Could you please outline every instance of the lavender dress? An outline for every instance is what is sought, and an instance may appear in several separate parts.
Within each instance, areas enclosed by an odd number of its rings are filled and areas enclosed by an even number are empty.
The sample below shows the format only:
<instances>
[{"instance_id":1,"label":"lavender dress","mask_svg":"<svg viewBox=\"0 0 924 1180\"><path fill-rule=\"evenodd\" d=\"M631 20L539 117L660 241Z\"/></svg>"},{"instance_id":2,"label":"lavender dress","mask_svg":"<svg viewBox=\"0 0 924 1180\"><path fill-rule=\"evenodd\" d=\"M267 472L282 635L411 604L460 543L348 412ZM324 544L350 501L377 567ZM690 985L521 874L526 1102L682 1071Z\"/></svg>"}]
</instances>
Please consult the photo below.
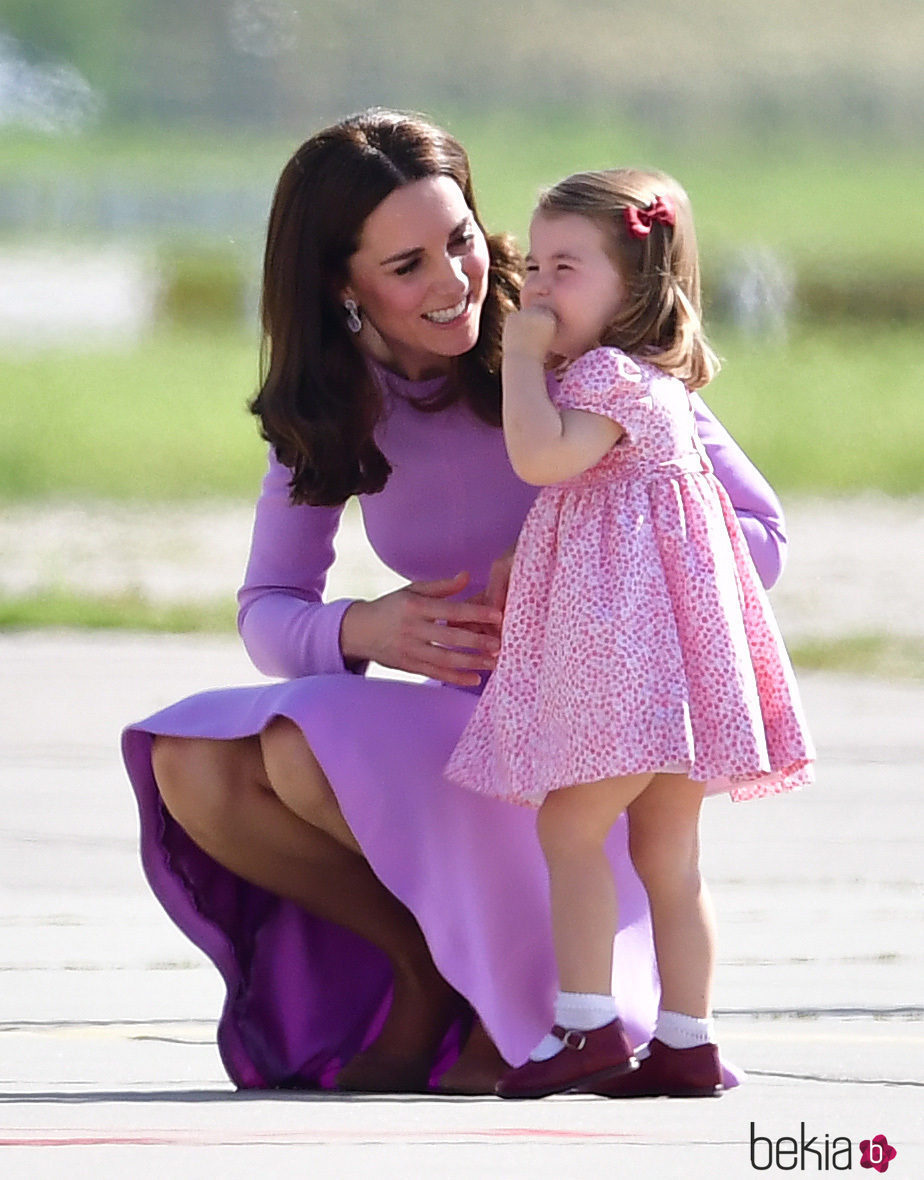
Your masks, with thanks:
<instances>
[{"instance_id":1,"label":"lavender dress","mask_svg":"<svg viewBox=\"0 0 924 1180\"><path fill-rule=\"evenodd\" d=\"M362 939L244 881L203 853L165 812L150 767L153 734L229 739L258 734L274 716L286 716L301 727L376 875L415 914L441 973L473 1005L507 1061L519 1065L550 1026L556 986L545 866L535 833L535 813L452 785L441 773L477 700L474 693L439 684L379 679L346 669L339 648L340 620L350 601L321 601L341 509L289 505L286 470L271 459L257 509L250 561L240 596L240 633L256 666L281 682L199 693L125 729L122 749L140 809L142 862L152 888L176 924L214 961L228 991L218 1028L218 1045L229 1076L238 1087L328 1087L342 1065L374 1037L388 1009L391 971L384 955ZM408 580L441 578L466 568L473 576L467 595L483 587L492 561L513 543L537 490L518 481L507 460L501 431L480 423L463 407L425 415L411 403L436 391L440 381L412 382L379 369L387 410L376 436L394 471L382 493L360 498L368 539L384 562ZM610 838L610 851L621 899L612 988L633 1042L647 1040L654 1025L658 993L646 896L628 860L624 824ZM769 585L778 577L785 543L780 506L770 488L700 401L696 414L702 440L735 507L763 582ZM452 1062L463 1029L448 1032L432 1079Z\"/></svg>"}]
</instances>

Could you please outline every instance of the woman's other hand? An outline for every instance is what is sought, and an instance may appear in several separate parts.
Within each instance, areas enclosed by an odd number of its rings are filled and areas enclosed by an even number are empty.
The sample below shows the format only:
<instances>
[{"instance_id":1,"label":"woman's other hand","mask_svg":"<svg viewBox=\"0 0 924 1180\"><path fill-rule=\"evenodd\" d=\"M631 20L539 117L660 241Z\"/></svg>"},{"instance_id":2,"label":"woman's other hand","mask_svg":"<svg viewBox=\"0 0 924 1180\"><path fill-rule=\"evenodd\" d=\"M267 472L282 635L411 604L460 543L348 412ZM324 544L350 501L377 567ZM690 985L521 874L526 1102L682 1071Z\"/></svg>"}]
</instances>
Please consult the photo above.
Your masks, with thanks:
<instances>
[{"instance_id":1,"label":"woman's other hand","mask_svg":"<svg viewBox=\"0 0 924 1180\"><path fill-rule=\"evenodd\" d=\"M372 660L381 665L425 676L458 686L473 687L480 683L480 673L493 670L499 645L499 630L503 610L488 600L487 592L468 601L447 601L464 590L469 580L469 574L463 571L451 578L427 582L414 582L378 599L353 603L344 614L341 627L341 649L346 662ZM489 577L489 587L494 598L506 597L506 579L492 566L493 588Z\"/></svg>"}]
</instances>

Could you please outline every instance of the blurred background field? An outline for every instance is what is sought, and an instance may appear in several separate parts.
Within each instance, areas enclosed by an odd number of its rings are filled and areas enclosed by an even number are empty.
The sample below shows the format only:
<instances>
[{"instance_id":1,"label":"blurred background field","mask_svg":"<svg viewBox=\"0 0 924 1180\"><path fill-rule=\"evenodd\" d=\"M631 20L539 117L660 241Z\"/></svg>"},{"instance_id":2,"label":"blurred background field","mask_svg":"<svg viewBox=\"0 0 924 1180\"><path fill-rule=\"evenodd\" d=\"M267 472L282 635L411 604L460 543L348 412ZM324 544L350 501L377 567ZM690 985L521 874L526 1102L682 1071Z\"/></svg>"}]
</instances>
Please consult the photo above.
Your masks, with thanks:
<instances>
[{"instance_id":1,"label":"blurred background field","mask_svg":"<svg viewBox=\"0 0 924 1180\"><path fill-rule=\"evenodd\" d=\"M8 500L72 497L173 501L207 497L248 497L256 492L265 454L245 402L256 387L258 344L256 331L222 325L209 329L160 328L128 348L76 351L54 348L31 355L0 356L0 406L4 427L0 442L0 497ZM726 365L705 397L782 495L855 493L874 488L902 497L924 493L924 435L921 386L924 333L889 326L856 324L794 329L773 344L721 330L714 333Z\"/></svg>"},{"instance_id":2,"label":"blurred background field","mask_svg":"<svg viewBox=\"0 0 924 1180\"><path fill-rule=\"evenodd\" d=\"M649 163L678 175L692 195L702 242L709 328L726 365L706 398L788 502L875 495L900 498L912 513L924 496L924 218L923 7L912 0L885 0L875 8L829 0L813 4L666 0L653 11L616 0L538 0L502 10L484 0L440 8L409 0L385 6L245 0L199 5L187 0L56 0L56 5L0 0L0 513L47 512L65 503L172 506L252 500L264 465L263 447L245 405L258 381L258 294L262 235L276 174L295 146L321 125L372 103L425 110L450 127L470 149L482 215L489 227L523 236L536 190L572 170L623 163ZM76 592L59 573L56 584L22 594L0 584L0 625L196 625L196 610L158 621L144 594ZM882 633L843 636L854 662L876 667ZM228 617L200 604L199 626ZM230 598L234 586L214 586L214 601Z\"/></svg>"}]
</instances>

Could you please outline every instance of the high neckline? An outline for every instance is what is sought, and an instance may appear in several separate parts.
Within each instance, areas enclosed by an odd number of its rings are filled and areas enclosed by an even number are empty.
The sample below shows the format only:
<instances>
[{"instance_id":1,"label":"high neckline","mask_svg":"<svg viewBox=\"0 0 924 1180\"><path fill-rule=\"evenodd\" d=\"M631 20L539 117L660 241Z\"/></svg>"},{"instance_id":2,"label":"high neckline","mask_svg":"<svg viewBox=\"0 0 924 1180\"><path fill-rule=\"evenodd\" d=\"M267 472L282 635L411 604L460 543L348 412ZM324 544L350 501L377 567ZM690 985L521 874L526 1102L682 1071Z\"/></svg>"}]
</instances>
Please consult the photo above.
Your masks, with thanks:
<instances>
[{"instance_id":1,"label":"high neckline","mask_svg":"<svg viewBox=\"0 0 924 1180\"><path fill-rule=\"evenodd\" d=\"M434 396L447 381L449 375L439 375L435 377L415 380L396 373L375 360L368 360L369 367L380 383L387 391L405 400L422 400Z\"/></svg>"}]
</instances>

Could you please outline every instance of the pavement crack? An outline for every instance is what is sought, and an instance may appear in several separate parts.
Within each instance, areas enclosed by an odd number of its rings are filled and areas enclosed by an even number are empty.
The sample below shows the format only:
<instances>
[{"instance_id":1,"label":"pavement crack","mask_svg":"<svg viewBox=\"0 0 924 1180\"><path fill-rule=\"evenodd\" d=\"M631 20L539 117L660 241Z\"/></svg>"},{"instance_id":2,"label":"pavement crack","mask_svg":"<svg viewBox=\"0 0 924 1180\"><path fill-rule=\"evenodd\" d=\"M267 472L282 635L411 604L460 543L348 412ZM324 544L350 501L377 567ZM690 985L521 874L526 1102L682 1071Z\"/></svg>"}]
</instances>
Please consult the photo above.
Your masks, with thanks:
<instances>
[{"instance_id":1,"label":"pavement crack","mask_svg":"<svg viewBox=\"0 0 924 1180\"><path fill-rule=\"evenodd\" d=\"M808 1007L776 1008L764 1007L756 1008L714 1009L715 1018L780 1019L851 1019L904 1020L911 1021L924 1019L924 1007L915 1005L898 1005L883 1007Z\"/></svg>"},{"instance_id":2,"label":"pavement crack","mask_svg":"<svg viewBox=\"0 0 924 1180\"><path fill-rule=\"evenodd\" d=\"M840 1085L882 1086L910 1088L924 1088L924 1082L910 1079L874 1078L861 1078L800 1073L769 1070L760 1070L747 1068L747 1075L751 1077L778 1078L789 1080L809 1081Z\"/></svg>"}]
</instances>

